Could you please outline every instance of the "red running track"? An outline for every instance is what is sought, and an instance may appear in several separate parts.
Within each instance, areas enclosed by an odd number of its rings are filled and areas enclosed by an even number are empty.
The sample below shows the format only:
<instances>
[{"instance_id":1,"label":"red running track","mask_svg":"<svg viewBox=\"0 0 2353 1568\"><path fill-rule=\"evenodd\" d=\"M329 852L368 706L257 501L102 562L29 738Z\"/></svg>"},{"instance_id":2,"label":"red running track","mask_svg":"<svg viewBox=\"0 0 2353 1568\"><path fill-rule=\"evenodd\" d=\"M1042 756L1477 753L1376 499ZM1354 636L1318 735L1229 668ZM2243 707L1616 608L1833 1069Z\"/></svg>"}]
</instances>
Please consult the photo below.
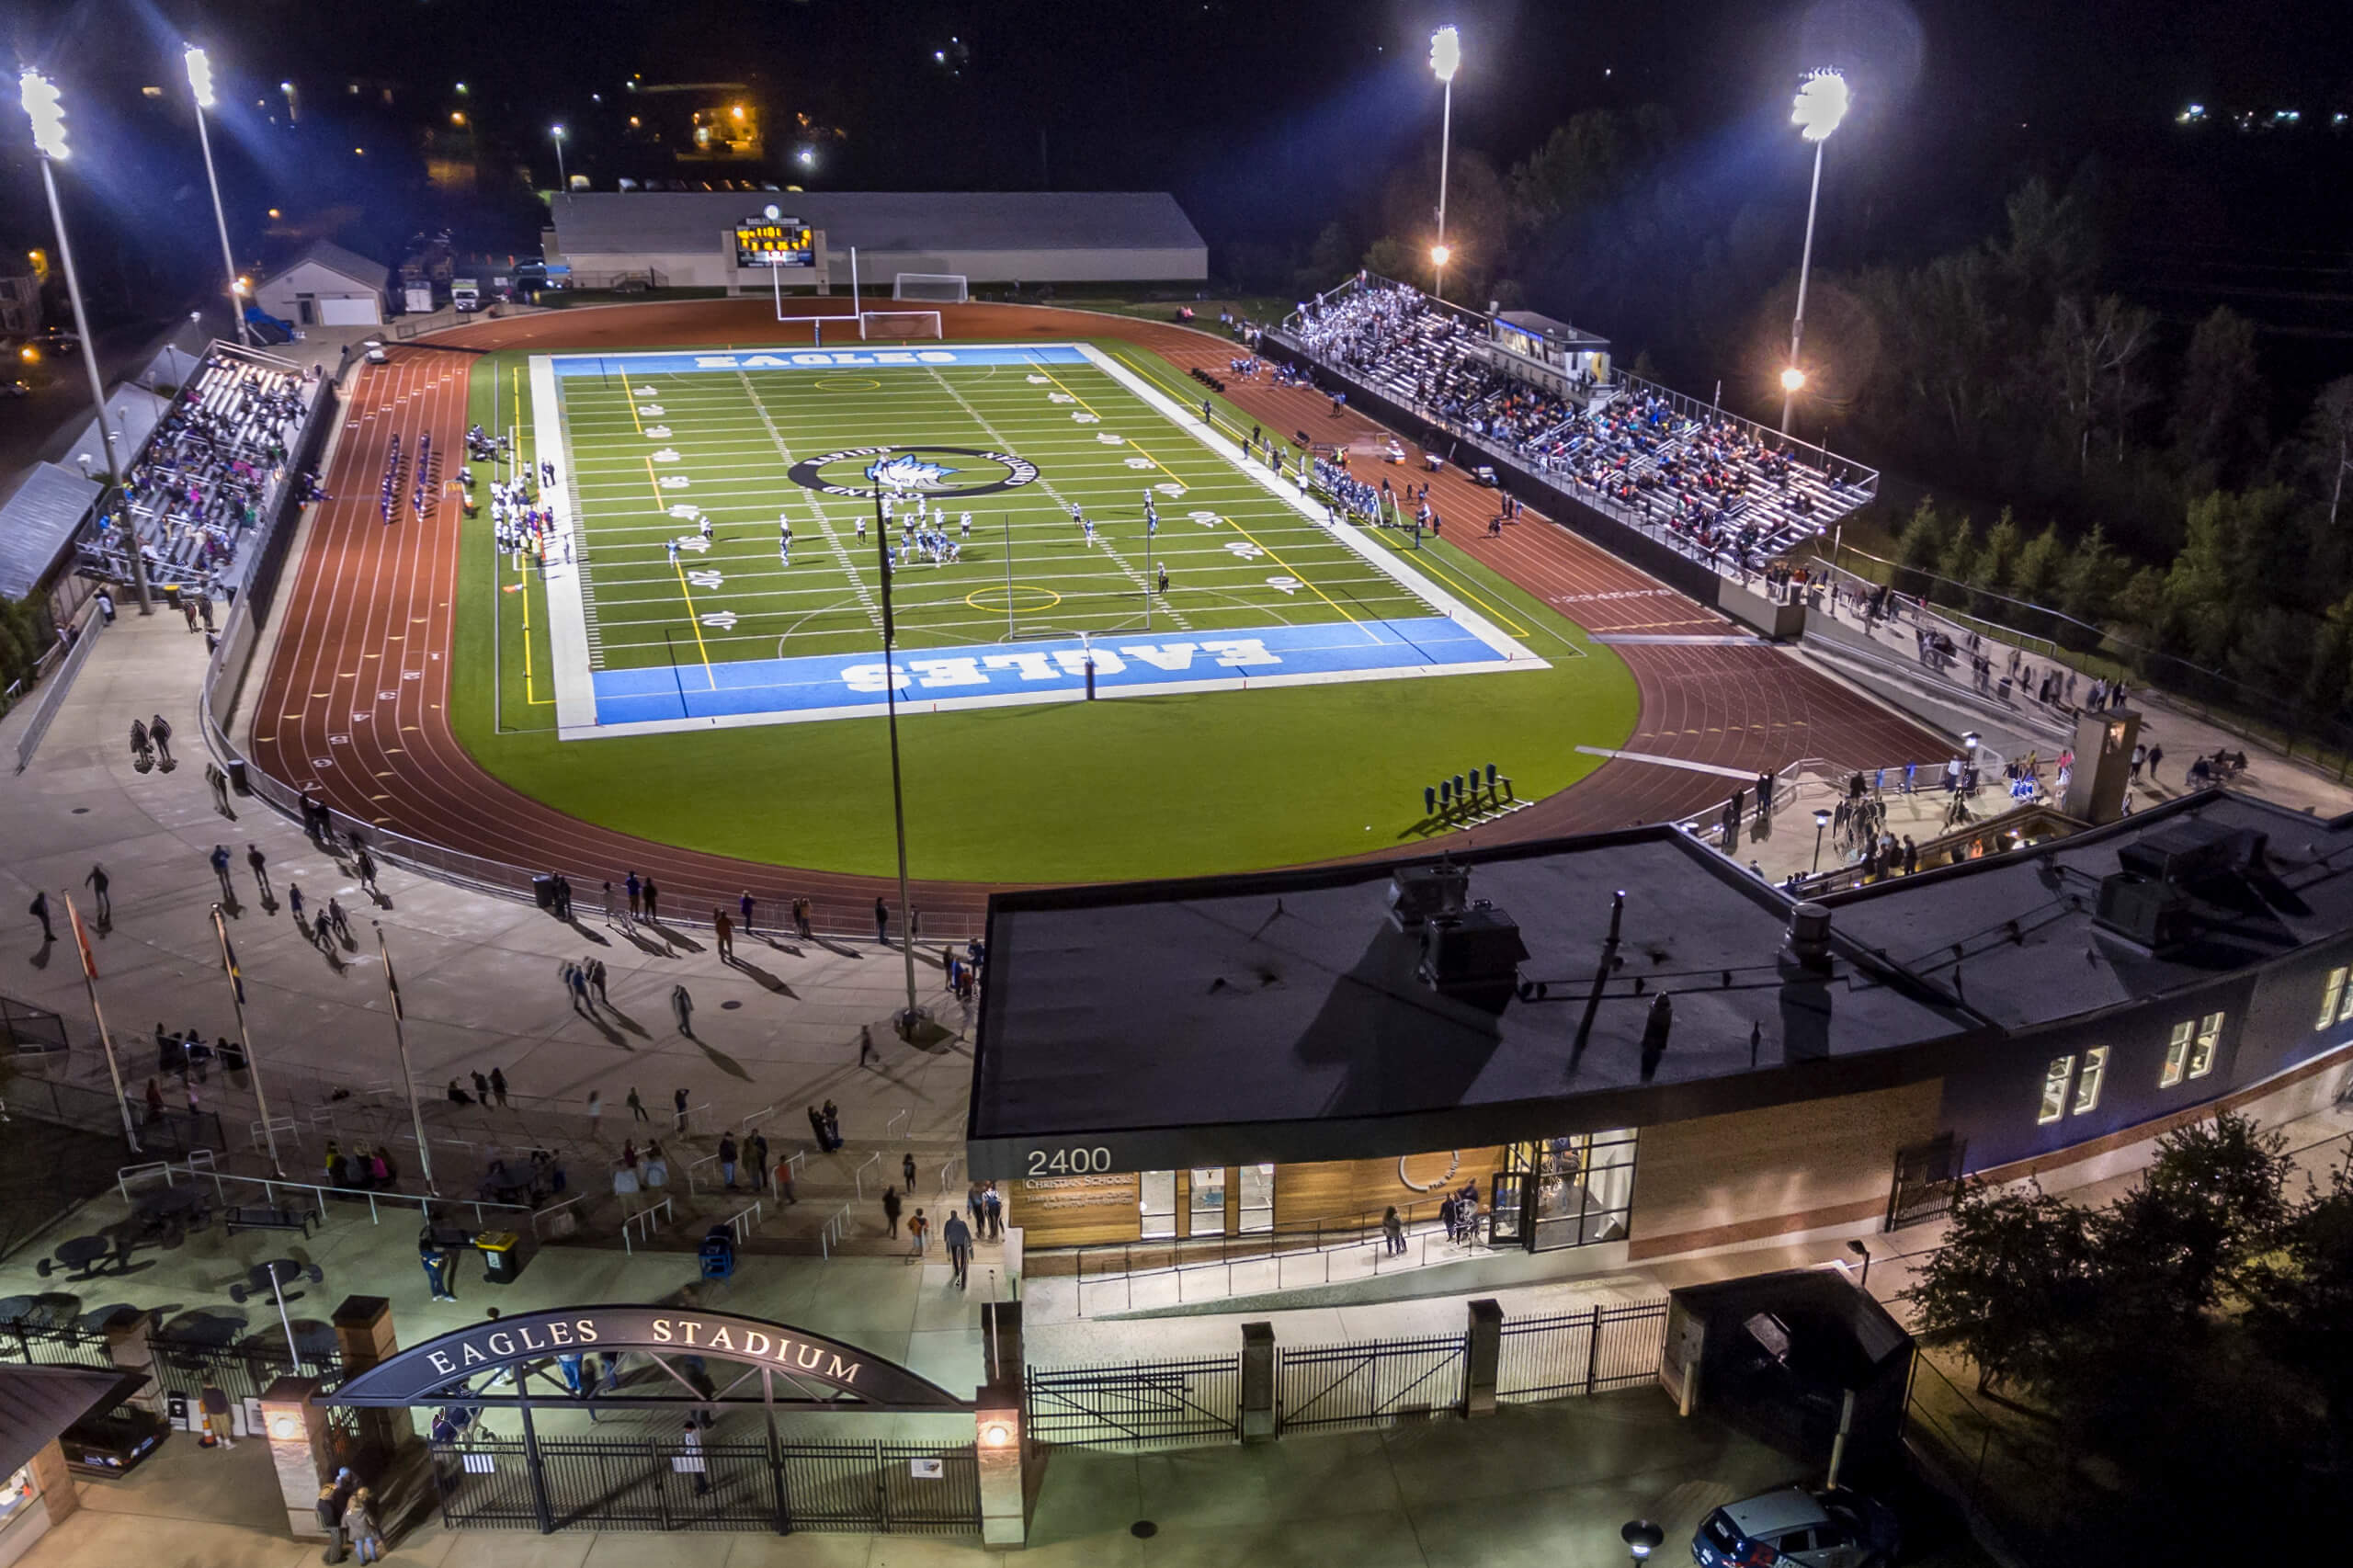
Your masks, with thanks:
<instances>
[{"instance_id":1,"label":"red running track","mask_svg":"<svg viewBox=\"0 0 2353 1568\"><path fill-rule=\"evenodd\" d=\"M768 302L739 300L567 310L457 328L358 371L324 488L335 498L313 510L292 586L284 597L278 642L252 712L253 756L271 776L305 786L344 814L418 839L519 867L563 870L588 903L598 882L631 869L654 876L676 911L730 904L747 887L764 899L811 897L826 928L862 929L877 896L896 893L884 879L784 868L678 849L572 818L490 777L460 744L449 722L460 508L440 498L422 521L404 508L387 527L375 506L392 435L399 434L406 464L428 431L445 478L462 451L472 349L555 349L775 342L779 333ZM1943 756L1944 742L1768 645L1620 644L1638 687L1641 718L1623 749L1757 774L1809 756L1856 767ZM1594 633L1715 634L1738 629L1533 511L1488 538L1494 496L1450 469L1432 479L1431 501L1465 550ZM1719 774L1615 758L1573 787L1479 831L1483 841L1529 838L1689 816L1713 809L1737 781ZM1233 345L1205 333L1137 319L1014 306L942 307L946 335L959 338L1125 338L1186 369L1226 370ZM1357 443L1369 454L1388 433L1306 390L1231 382L1228 399L1270 429ZM922 881L913 901L942 930L977 921L991 886Z\"/></svg>"}]
</instances>

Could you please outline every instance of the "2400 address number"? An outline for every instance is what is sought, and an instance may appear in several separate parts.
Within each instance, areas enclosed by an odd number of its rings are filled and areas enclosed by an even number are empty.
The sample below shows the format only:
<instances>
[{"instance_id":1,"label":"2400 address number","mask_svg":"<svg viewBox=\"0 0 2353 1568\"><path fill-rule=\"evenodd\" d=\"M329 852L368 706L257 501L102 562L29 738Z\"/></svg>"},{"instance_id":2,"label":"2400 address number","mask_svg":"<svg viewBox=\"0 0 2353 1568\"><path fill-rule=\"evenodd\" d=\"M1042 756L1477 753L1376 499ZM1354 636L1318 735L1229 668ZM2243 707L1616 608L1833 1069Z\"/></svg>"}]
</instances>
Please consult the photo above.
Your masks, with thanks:
<instances>
[{"instance_id":1,"label":"2400 address number","mask_svg":"<svg viewBox=\"0 0 2353 1568\"><path fill-rule=\"evenodd\" d=\"M1034 1149L1029 1152L1028 1175L1033 1178L1060 1175L1106 1173L1111 1169L1111 1154L1107 1146L1068 1148L1051 1151Z\"/></svg>"}]
</instances>

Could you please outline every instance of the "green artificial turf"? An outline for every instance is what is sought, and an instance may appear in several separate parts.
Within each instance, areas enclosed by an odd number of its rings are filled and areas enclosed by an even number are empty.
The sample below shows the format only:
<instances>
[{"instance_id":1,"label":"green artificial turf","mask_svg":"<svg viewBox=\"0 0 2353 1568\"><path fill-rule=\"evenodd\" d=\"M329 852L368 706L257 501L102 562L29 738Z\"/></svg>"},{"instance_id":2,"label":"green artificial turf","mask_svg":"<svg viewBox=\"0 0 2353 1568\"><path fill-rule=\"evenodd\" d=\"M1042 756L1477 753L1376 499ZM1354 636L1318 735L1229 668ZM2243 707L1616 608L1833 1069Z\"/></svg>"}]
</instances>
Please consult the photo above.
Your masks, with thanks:
<instances>
[{"instance_id":1,"label":"green artificial turf","mask_svg":"<svg viewBox=\"0 0 2353 1568\"><path fill-rule=\"evenodd\" d=\"M1634 726L1637 695L1623 664L1556 613L1447 544L1414 551L1412 563L1551 662L1546 669L902 715L911 865L920 878L1027 882L1190 875L1298 863L1421 841L1423 785L1493 761L1530 801L1567 786L1601 762L1575 747L1620 745ZM460 740L492 774L571 814L669 844L786 865L884 875L895 869L886 727L879 717L565 742L554 738L543 603L537 580L494 553L486 509L461 547L453 722ZM1054 372L1182 478L1188 495L1162 500L1159 540L1199 552L1171 574L1205 585L1222 572L1226 604L1195 603L1201 624L1322 619L1403 590L1344 554L1310 554L1317 530L1260 501L1213 457L1089 366ZM756 566L776 567L773 495L790 492L797 541L790 573L738 586L743 618L801 617L836 652L865 634L842 601L849 582L838 556L818 561L804 492L785 483L773 440L765 480L721 471L758 462L731 426L726 463L675 442L702 494L744 515L712 510L723 551L736 528L756 542ZM1108 467L1057 426L1074 405L1022 406L1027 382L958 389L1062 490L1104 508L1106 541L1139 554L1141 525L1112 522L1110 494L1134 488L1118 458ZM1141 602L1105 555L1070 541L1068 521L1037 507L1020 515L1016 581L1056 582L1065 599L1052 624L1140 626ZM597 588L608 661L688 625L681 593L646 594L614 619L630 567L601 571ZM1185 515L1213 496L1212 509L1262 540L1322 593L1268 591L1263 558L1224 566ZM756 397L796 458L843 435L783 384L738 393L733 414L751 415ZM937 384L891 407L860 409L859 435L894 442L949 439ZM508 427L529 382L522 355L485 356L473 377L471 419ZM964 592L933 594L902 641L1001 640L1002 621L962 627ZM602 517L593 488L585 506L592 549L619 543L635 523L619 489ZM1106 351L1185 402L1199 390L1132 345L1105 343ZM571 435L585 486L614 482L622 462L587 440L578 409ZM745 631L742 657L775 656L775 631ZM1372 536L1383 551L1411 544L1385 530ZM925 567L900 579L921 592ZM977 540L965 568L980 580ZM527 415L521 450L535 460Z\"/></svg>"}]
</instances>

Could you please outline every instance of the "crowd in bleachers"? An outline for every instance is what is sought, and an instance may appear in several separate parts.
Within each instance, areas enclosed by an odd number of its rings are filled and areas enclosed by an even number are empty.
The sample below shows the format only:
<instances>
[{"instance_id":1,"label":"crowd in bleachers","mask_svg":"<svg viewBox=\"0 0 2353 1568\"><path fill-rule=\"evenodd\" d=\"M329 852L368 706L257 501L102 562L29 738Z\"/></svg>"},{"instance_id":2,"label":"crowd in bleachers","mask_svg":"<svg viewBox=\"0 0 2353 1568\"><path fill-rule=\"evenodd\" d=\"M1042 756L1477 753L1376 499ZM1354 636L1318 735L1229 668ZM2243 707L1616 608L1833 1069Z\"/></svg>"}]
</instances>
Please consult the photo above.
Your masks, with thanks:
<instances>
[{"instance_id":1,"label":"crowd in bleachers","mask_svg":"<svg viewBox=\"0 0 2353 1568\"><path fill-rule=\"evenodd\" d=\"M233 561L241 534L256 522L272 482L281 477L311 406L320 367L301 373L215 352L207 355L155 427L134 464L124 474L125 493L152 579L209 585ZM100 517L91 546L102 563L112 562L129 575L116 517ZM306 472L294 477L305 500L317 493L317 475Z\"/></svg>"},{"instance_id":2,"label":"crowd in bleachers","mask_svg":"<svg viewBox=\"0 0 2353 1568\"><path fill-rule=\"evenodd\" d=\"M1624 380L1606 387L1580 378L1573 399L1521 381L1473 349L1482 340L1469 318L1438 308L1411 288L1363 280L1301 309L1296 334L1310 355L1540 472L1602 510L1670 536L1686 551L1741 574L1754 572L1824 530L1830 521L1868 499L1846 473L1808 465L1768 431L1747 422L1683 404L1662 390Z\"/></svg>"}]
</instances>

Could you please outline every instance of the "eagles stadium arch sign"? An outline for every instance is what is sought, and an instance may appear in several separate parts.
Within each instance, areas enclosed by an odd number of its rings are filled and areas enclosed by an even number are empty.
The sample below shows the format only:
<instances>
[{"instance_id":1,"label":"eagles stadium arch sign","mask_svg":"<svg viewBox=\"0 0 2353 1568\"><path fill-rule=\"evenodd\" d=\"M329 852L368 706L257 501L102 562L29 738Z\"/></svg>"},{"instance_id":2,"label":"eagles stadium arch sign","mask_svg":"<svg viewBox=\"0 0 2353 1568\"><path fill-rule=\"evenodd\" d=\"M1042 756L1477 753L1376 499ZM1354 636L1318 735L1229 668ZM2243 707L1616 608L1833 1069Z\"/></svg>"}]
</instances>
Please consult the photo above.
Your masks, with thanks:
<instances>
[{"instance_id":1,"label":"eagles stadium arch sign","mask_svg":"<svg viewBox=\"0 0 2353 1568\"><path fill-rule=\"evenodd\" d=\"M538 1311L487 1321L405 1349L351 1377L320 1402L347 1407L399 1407L452 1403L495 1405L551 1402L566 1397L555 1390L533 1399L524 1381L532 1366L548 1367L559 1357L637 1353L665 1364L671 1357L728 1361L764 1375L740 1398L730 1392L748 1380L717 1377L718 1398L700 1397L674 1374L675 1390L656 1398L619 1394L597 1397L596 1403L608 1405L689 1401L705 1403L787 1403L871 1411L972 1411L973 1403L871 1352L788 1325L721 1312L665 1307L591 1306ZM478 1380L502 1369L513 1371L512 1393Z\"/></svg>"}]
</instances>

